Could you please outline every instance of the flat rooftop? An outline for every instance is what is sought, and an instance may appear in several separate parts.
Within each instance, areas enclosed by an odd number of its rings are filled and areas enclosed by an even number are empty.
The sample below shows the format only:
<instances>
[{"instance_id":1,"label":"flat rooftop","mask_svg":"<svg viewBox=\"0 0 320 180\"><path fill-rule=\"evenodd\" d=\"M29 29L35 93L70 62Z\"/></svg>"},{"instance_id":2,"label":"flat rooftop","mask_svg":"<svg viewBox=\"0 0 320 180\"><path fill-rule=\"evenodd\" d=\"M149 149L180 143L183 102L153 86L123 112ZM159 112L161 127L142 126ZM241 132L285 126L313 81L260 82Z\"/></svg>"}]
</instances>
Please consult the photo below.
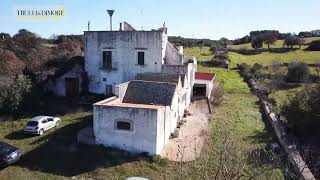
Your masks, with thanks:
<instances>
[{"instance_id":1,"label":"flat rooftop","mask_svg":"<svg viewBox=\"0 0 320 180\"><path fill-rule=\"evenodd\" d=\"M125 103L121 102L119 98L115 96L108 98L93 104L93 105L98 106L120 107L144 109L153 109L155 110L164 108L164 106L158 105L140 104Z\"/></svg>"}]
</instances>

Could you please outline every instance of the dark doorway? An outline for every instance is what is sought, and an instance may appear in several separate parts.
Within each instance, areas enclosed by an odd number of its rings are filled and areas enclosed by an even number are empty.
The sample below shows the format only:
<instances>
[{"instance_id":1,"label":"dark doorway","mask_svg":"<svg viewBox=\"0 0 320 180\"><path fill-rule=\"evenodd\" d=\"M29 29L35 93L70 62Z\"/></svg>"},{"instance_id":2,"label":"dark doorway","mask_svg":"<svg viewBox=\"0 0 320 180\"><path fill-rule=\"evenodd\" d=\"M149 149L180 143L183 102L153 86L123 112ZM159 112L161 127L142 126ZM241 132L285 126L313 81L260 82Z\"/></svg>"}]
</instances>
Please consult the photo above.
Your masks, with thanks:
<instances>
[{"instance_id":1,"label":"dark doorway","mask_svg":"<svg viewBox=\"0 0 320 180\"><path fill-rule=\"evenodd\" d=\"M111 97L113 93L112 92L112 85L106 85L106 97Z\"/></svg>"},{"instance_id":2,"label":"dark doorway","mask_svg":"<svg viewBox=\"0 0 320 180\"><path fill-rule=\"evenodd\" d=\"M66 97L75 97L79 95L79 79L77 78L65 78L65 93Z\"/></svg>"},{"instance_id":3,"label":"dark doorway","mask_svg":"<svg viewBox=\"0 0 320 180\"><path fill-rule=\"evenodd\" d=\"M206 97L206 85L204 84L197 84L197 85L195 84L193 88L193 96L196 97Z\"/></svg>"}]
</instances>

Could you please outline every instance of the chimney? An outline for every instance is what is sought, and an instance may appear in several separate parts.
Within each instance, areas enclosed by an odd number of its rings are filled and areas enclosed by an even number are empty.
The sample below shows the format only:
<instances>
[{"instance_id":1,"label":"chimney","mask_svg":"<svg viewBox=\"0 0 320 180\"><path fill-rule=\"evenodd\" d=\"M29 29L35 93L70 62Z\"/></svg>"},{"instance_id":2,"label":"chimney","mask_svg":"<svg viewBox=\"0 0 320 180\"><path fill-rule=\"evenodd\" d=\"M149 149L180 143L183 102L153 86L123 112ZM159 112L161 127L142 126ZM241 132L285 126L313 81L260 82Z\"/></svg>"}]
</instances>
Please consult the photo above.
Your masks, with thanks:
<instances>
[{"instance_id":1,"label":"chimney","mask_svg":"<svg viewBox=\"0 0 320 180\"><path fill-rule=\"evenodd\" d=\"M110 17L110 31L112 31L112 18L114 11L115 10L107 10L108 13Z\"/></svg>"},{"instance_id":2,"label":"chimney","mask_svg":"<svg viewBox=\"0 0 320 180\"><path fill-rule=\"evenodd\" d=\"M122 22L120 24L119 31L123 31L123 27Z\"/></svg>"}]
</instances>

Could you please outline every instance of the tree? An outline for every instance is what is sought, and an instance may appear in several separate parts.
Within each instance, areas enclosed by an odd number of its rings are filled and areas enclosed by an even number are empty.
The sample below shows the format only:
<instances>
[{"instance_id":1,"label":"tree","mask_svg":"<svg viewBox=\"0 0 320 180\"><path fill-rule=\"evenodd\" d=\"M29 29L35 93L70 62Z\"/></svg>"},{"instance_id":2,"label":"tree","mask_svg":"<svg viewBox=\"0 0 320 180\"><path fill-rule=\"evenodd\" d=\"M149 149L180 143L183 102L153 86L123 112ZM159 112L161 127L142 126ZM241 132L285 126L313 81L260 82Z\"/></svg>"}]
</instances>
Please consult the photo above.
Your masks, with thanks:
<instances>
[{"instance_id":1,"label":"tree","mask_svg":"<svg viewBox=\"0 0 320 180\"><path fill-rule=\"evenodd\" d=\"M20 75L14 78L11 78L5 83L0 86L0 108L2 113L14 113L18 112L20 108L26 94L30 92L31 88L31 81L26 76Z\"/></svg>"},{"instance_id":2,"label":"tree","mask_svg":"<svg viewBox=\"0 0 320 180\"><path fill-rule=\"evenodd\" d=\"M225 48L230 44L228 39L224 37L223 37L221 38L220 38L219 42L224 46L222 47L226 47Z\"/></svg>"},{"instance_id":3,"label":"tree","mask_svg":"<svg viewBox=\"0 0 320 180\"><path fill-rule=\"evenodd\" d=\"M241 38L237 39L236 38L233 42L233 45L245 44L251 42L251 37L247 35Z\"/></svg>"},{"instance_id":4,"label":"tree","mask_svg":"<svg viewBox=\"0 0 320 180\"><path fill-rule=\"evenodd\" d=\"M258 37L257 37L253 39L252 40L251 44L252 48L257 49L264 47L263 46L263 42L262 38Z\"/></svg>"},{"instance_id":5,"label":"tree","mask_svg":"<svg viewBox=\"0 0 320 180\"><path fill-rule=\"evenodd\" d=\"M35 47L40 44L40 37L36 35L36 34L29 31L25 29L20 29L17 34L15 34L12 38L15 43L17 46L27 50Z\"/></svg>"},{"instance_id":6,"label":"tree","mask_svg":"<svg viewBox=\"0 0 320 180\"><path fill-rule=\"evenodd\" d=\"M298 83L301 82L305 82L309 79L310 73L310 72L309 68L307 64L302 62L293 62L288 65L288 71L286 77L287 81L290 82Z\"/></svg>"},{"instance_id":7,"label":"tree","mask_svg":"<svg viewBox=\"0 0 320 180\"><path fill-rule=\"evenodd\" d=\"M14 48L14 44L10 35L11 34L6 33L2 33L4 32L0 33L0 48L9 50L13 50Z\"/></svg>"},{"instance_id":8,"label":"tree","mask_svg":"<svg viewBox=\"0 0 320 180\"><path fill-rule=\"evenodd\" d=\"M22 74L22 70L23 70L25 66L24 62L19 59L15 54L15 53L9 50L1 49L0 47L0 64L1 74L3 75L12 76L20 74Z\"/></svg>"},{"instance_id":9,"label":"tree","mask_svg":"<svg viewBox=\"0 0 320 180\"><path fill-rule=\"evenodd\" d=\"M279 33L269 32L268 32L264 34L263 37L263 41L268 45L268 49L270 49L270 45L275 43L278 39L279 37Z\"/></svg>"},{"instance_id":10,"label":"tree","mask_svg":"<svg viewBox=\"0 0 320 180\"><path fill-rule=\"evenodd\" d=\"M216 54L216 53L219 49L223 48L223 45L219 42L216 42L212 43L210 47L210 52L211 50L212 54Z\"/></svg>"},{"instance_id":11,"label":"tree","mask_svg":"<svg viewBox=\"0 0 320 180\"><path fill-rule=\"evenodd\" d=\"M201 40L197 42L198 47L199 45L200 55L201 53L201 52L204 44L205 43Z\"/></svg>"},{"instance_id":12,"label":"tree","mask_svg":"<svg viewBox=\"0 0 320 180\"><path fill-rule=\"evenodd\" d=\"M319 132L320 124L320 86L310 86L306 85L303 90L298 92L292 96L288 102L281 108L281 113L285 118L288 126L292 132L300 136L320 136L320 130Z\"/></svg>"},{"instance_id":13,"label":"tree","mask_svg":"<svg viewBox=\"0 0 320 180\"><path fill-rule=\"evenodd\" d=\"M301 47L304 43L304 39L300 38L297 36L288 36L286 39L285 37L284 44L285 45L288 47L293 48L293 46L298 45L300 49Z\"/></svg>"}]
</instances>

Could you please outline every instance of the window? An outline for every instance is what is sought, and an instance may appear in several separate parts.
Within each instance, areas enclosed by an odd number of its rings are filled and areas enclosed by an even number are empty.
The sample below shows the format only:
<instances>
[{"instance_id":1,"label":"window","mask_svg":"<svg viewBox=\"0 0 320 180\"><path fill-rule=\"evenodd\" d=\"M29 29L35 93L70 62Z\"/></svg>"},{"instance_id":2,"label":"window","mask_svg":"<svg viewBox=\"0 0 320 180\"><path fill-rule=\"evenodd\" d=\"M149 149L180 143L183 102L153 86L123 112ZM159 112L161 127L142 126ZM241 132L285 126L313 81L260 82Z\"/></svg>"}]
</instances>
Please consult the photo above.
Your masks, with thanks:
<instances>
[{"instance_id":1,"label":"window","mask_svg":"<svg viewBox=\"0 0 320 180\"><path fill-rule=\"evenodd\" d=\"M38 126L38 122L34 121L29 121L27 124L27 126Z\"/></svg>"},{"instance_id":2,"label":"window","mask_svg":"<svg viewBox=\"0 0 320 180\"><path fill-rule=\"evenodd\" d=\"M108 69L112 69L112 51L103 51L103 68Z\"/></svg>"},{"instance_id":3,"label":"window","mask_svg":"<svg viewBox=\"0 0 320 180\"><path fill-rule=\"evenodd\" d=\"M144 54L146 53L142 52L138 52L138 65L144 65Z\"/></svg>"},{"instance_id":4,"label":"window","mask_svg":"<svg viewBox=\"0 0 320 180\"><path fill-rule=\"evenodd\" d=\"M47 121L54 121L53 118L48 118Z\"/></svg>"},{"instance_id":5,"label":"window","mask_svg":"<svg viewBox=\"0 0 320 180\"><path fill-rule=\"evenodd\" d=\"M48 122L47 119L45 119L40 122L42 123L47 123Z\"/></svg>"},{"instance_id":6,"label":"window","mask_svg":"<svg viewBox=\"0 0 320 180\"><path fill-rule=\"evenodd\" d=\"M117 121L116 124L116 129L119 130L131 131L132 130L131 123L126 121Z\"/></svg>"}]
</instances>

